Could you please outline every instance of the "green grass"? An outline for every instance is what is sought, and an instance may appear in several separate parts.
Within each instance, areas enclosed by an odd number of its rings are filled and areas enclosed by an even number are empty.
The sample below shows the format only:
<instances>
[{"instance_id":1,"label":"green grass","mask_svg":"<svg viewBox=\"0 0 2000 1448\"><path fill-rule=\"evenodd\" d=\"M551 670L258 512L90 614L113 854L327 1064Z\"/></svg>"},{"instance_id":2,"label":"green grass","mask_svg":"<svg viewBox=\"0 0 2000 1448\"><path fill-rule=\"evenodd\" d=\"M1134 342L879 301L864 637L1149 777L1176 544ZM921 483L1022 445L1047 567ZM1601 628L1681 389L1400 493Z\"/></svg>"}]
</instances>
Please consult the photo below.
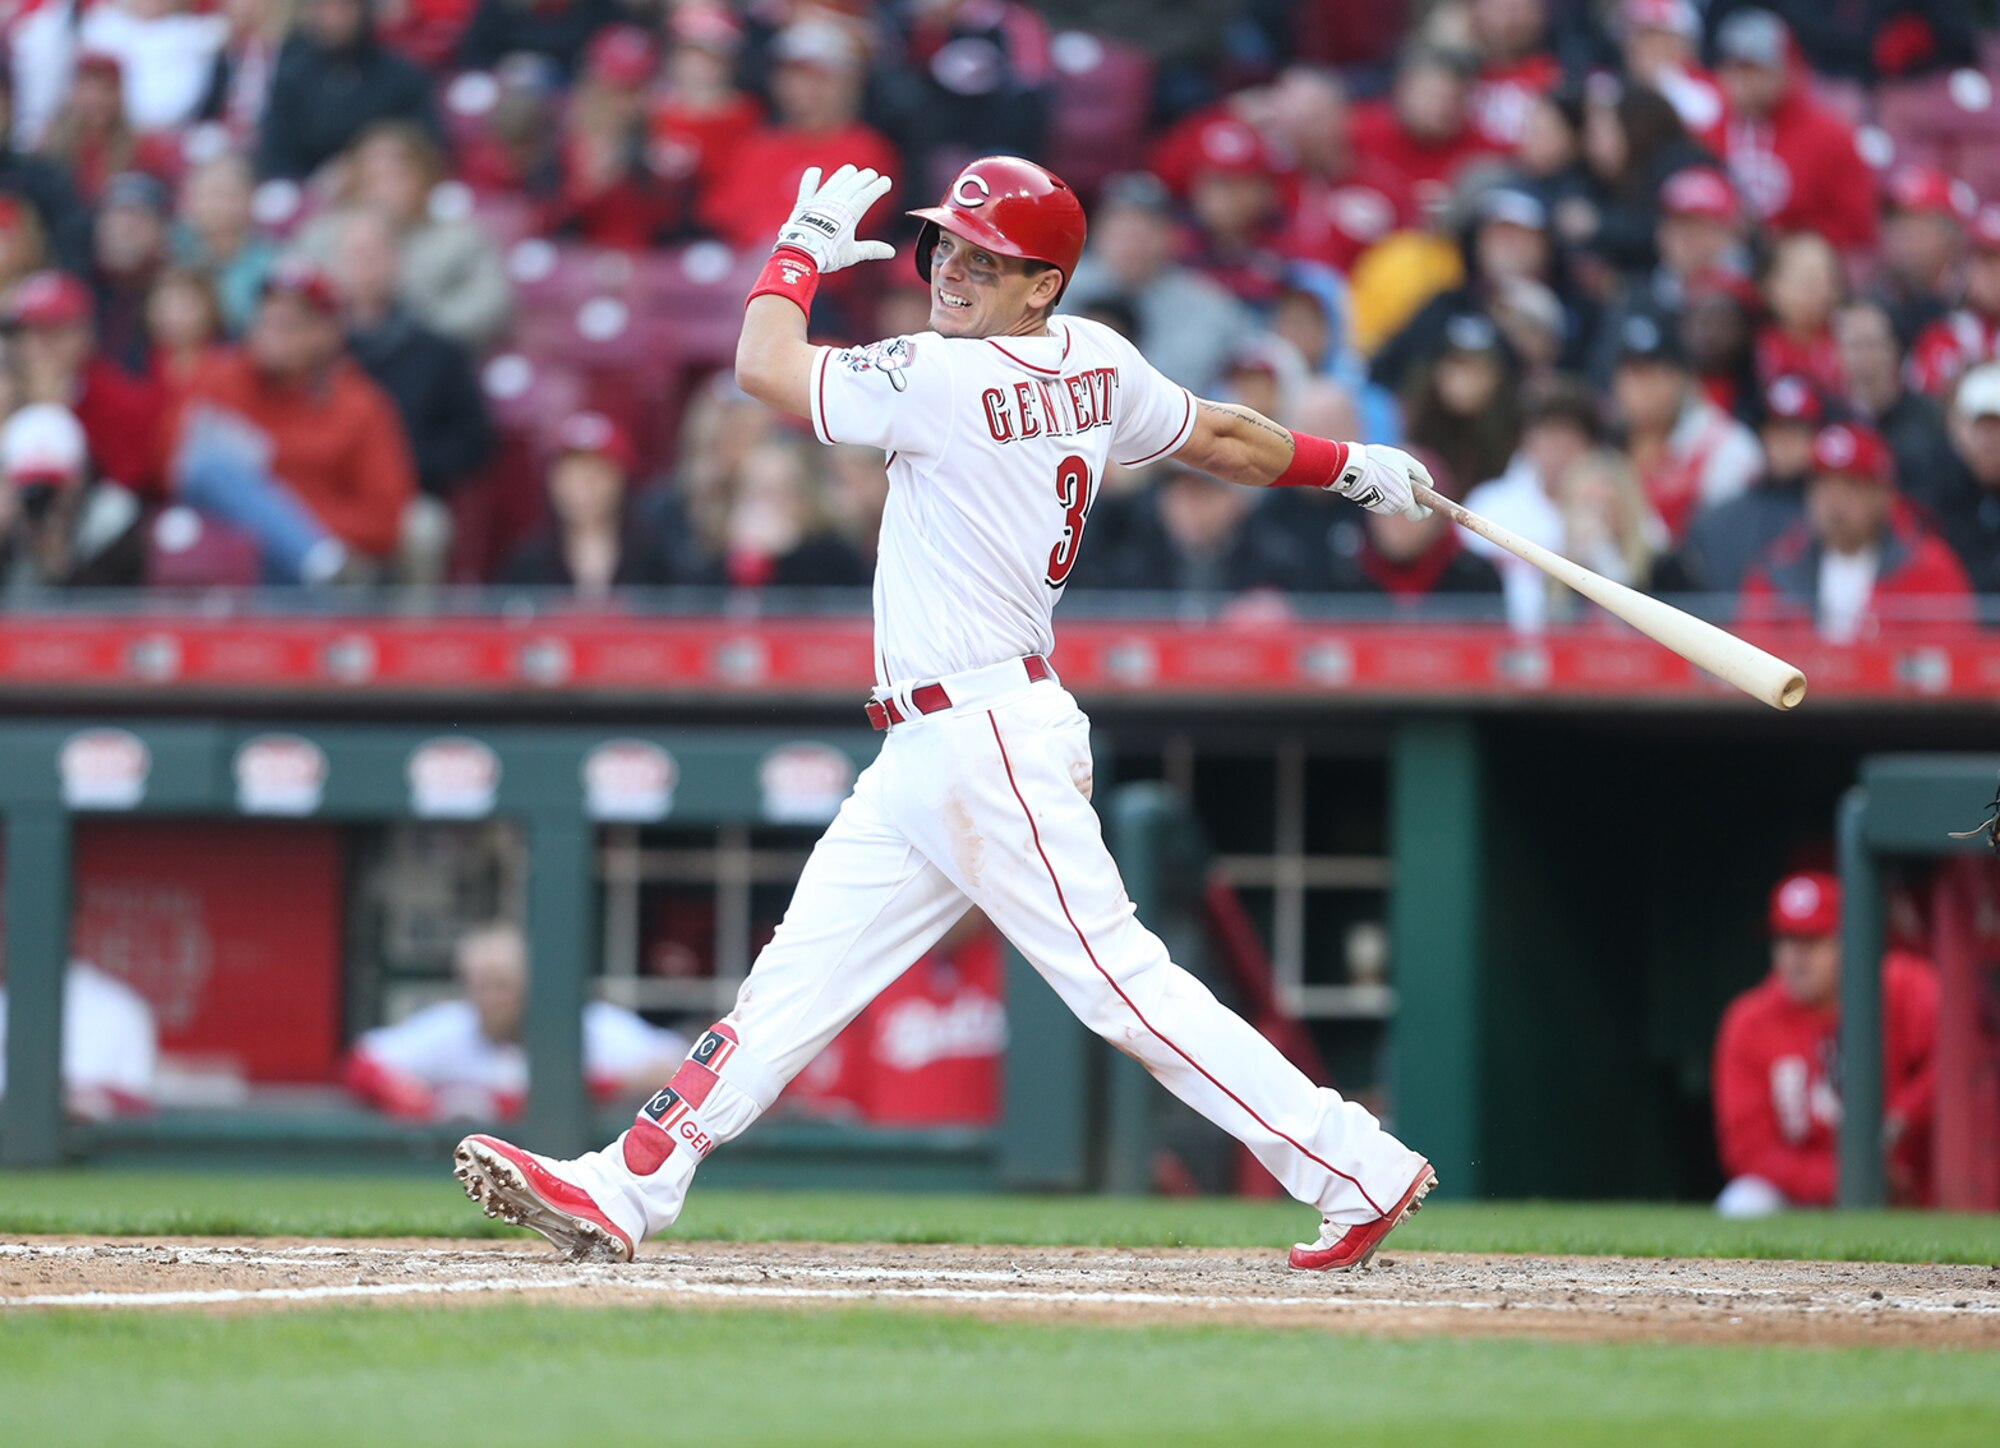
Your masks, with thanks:
<instances>
[{"instance_id":1,"label":"green grass","mask_svg":"<svg viewBox=\"0 0 2000 1448\"><path fill-rule=\"evenodd\" d=\"M71 1233L91 1235L512 1236L471 1208L448 1177L181 1174L106 1171L0 1172L0 1234ZM1019 1244L1273 1246L1293 1240L1312 1225L1310 1212L1289 1203L1128 1198L698 1191L675 1234L692 1238L742 1240L798 1239ZM1697 1206L1440 1201L1398 1233L1396 1244L1411 1249L1665 1256L1724 1256L2000 1264L2000 1217L1902 1213L1802 1213L1760 1222L1725 1222Z\"/></svg>"},{"instance_id":2,"label":"green grass","mask_svg":"<svg viewBox=\"0 0 2000 1448\"><path fill-rule=\"evenodd\" d=\"M1043 1445L1322 1444L1719 1445L1991 1444L2000 1440L2000 1373L1988 1353L1551 1344L1515 1341L1387 1340L1230 1328L1092 1330L1086 1326L987 1322L870 1310L809 1314L493 1306L450 1311L343 1309L269 1317L68 1314L0 1319L0 1390L6 1442L72 1448L354 1448L666 1445Z\"/></svg>"}]
</instances>

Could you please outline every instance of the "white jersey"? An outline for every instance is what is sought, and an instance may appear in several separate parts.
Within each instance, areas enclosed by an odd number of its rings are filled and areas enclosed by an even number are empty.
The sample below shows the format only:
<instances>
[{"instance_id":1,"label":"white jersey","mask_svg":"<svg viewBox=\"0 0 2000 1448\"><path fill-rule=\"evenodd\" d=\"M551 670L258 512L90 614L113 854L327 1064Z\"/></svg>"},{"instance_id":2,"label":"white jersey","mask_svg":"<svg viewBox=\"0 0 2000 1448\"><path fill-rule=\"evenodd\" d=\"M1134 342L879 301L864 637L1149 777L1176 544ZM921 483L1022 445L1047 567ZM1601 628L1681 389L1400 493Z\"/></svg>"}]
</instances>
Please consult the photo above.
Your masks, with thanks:
<instances>
[{"instance_id":1,"label":"white jersey","mask_svg":"<svg viewBox=\"0 0 2000 1448\"><path fill-rule=\"evenodd\" d=\"M889 452L890 491L881 528L873 597L877 683L886 686L921 682L1053 648L1052 613L1078 555L1108 461L1136 467L1178 452L1194 431L1197 401L1151 366L1129 342L1098 322L1058 315L1040 337L946 338L932 331L847 349L820 348L810 378L811 422L821 442L866 444Z\"/></svg>"}]
</instances>

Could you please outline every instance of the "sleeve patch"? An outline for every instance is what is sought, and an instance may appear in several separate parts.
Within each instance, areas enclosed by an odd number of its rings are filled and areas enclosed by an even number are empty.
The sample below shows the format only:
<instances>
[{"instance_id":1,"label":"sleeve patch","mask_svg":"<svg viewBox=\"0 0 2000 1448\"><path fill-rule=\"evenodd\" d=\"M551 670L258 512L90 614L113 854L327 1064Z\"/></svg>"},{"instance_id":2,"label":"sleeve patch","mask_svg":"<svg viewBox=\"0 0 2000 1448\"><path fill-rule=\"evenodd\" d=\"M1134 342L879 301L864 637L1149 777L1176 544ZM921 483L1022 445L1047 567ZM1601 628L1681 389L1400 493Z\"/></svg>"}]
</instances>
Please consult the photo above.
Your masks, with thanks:
<instances>
[{"instance_id":1,"label":"sleeve patch","mask_svg":"<svg viewBox=\"0 0 2000 1448\"><path fill-rule=\"evenodd\" d=\"M905 370L913 364L915 353L915 340L908 337L896 337L861 347L847 348L834 353L832 357L850 372L859 375L874 373L881 375L898 392L904 392L909 385Z\"/></svg>"}]
</instances>

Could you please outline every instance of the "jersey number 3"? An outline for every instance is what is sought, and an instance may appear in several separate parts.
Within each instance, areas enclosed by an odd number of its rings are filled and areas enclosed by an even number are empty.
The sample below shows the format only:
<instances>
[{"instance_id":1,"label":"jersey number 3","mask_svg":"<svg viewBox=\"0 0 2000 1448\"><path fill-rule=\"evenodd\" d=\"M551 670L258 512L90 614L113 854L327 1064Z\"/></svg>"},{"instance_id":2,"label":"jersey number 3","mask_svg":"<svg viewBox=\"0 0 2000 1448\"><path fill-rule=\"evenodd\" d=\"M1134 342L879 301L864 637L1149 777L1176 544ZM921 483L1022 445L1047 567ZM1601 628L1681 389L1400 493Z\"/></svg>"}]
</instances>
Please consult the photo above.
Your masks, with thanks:
<instances>
[{"instance_id":1,"label":"jersey number 3","mask_svg":"<svg viewBox=\"0 0 2000 1448\"><path fill-rule=\"evenodd\" d=\"M1078 556L1092 498L1088 464L1080 456L1072 455L1063 459L1058 467L1056 481L1057 498L1065 510L1063 532L1049 555L1046 582L1052 588L1063 588Z\"/></svg>"}]
</instances>

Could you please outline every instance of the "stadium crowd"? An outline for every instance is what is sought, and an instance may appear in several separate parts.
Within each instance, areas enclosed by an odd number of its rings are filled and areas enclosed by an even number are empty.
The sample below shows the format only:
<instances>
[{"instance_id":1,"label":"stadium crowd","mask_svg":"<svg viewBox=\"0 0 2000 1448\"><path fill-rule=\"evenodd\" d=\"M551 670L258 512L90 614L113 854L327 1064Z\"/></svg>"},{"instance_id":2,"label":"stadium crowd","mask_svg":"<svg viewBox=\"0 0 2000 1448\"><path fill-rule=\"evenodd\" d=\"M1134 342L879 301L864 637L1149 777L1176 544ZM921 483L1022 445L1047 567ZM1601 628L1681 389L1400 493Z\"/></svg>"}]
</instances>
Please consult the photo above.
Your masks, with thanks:
<instances>
[{"instance_id":1,"label":"stadium crowd","mask_svg":"<svg viewBox=\"0 0 2000 1448\"><path fill-rule=\"evenodd\" d=\"M1739 617L1806 621L1834 640L1970 620L2000 582L2000 57L1954 0L1211 0L1167 6L1106 0L16 0L0 78L0 585L17 602L56 587L489 583L561 589L590 600L622 586L847 587L866 583L886 484L878 455L830 448L736 392L726 369L736 307L807 166L874 165L900 184L864 225L906 254L829 280L813 322L823 341L923 331L928 307L900 207L928 203L972 155L1011 150L1045 161L1087 195L1092 238L1064 306L1124 330L1174 380L1318 432L1417 448L1447 491L1520 532L1640 588L1731 596ZM1453 528L1232 488L1170 465L1103 478L1076 591L1231 596L1247 611L1340 594L1386 608L1491 608L1531 630L1577 606L1508 556L1482 555Z\"/></svg>"}]
</instances>

